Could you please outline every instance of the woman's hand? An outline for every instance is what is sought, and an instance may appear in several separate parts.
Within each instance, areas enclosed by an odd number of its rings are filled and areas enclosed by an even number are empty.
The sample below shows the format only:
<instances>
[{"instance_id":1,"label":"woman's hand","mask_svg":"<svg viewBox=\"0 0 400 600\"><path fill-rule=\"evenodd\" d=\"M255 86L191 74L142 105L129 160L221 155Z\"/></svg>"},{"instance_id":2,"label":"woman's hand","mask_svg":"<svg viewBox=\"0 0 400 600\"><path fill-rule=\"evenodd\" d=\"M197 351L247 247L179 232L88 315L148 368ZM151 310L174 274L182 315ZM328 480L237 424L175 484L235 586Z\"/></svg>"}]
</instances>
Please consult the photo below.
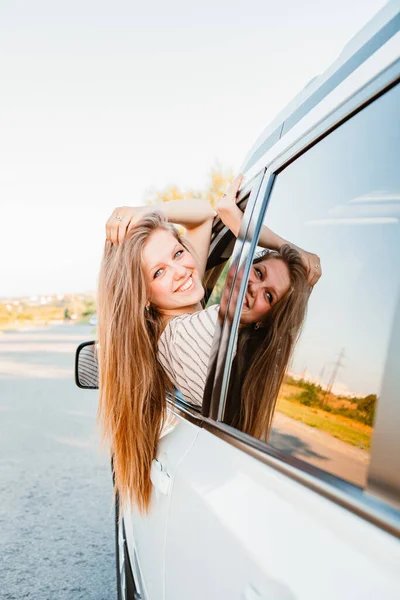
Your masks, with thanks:
<instances>
[{"instance_id":1,"label":"woman's hand","mask_svg":"<svg viewBox=\"0 0 400 600\"><path fill-rule=\"evenodd\" d=\"M106 239L114 244L122 243L126 235L145 214L152 212L155 210L154 206L126 207L127 206L114 209L106 224Z\"/></svg>"},{"instance_id":2,"label":"woman's hand","mask_svg":"<svg viewBox=\"0 0 400 600\"><path fill-rule=\"evenodd\" d=\"M243 179L243 175L239 174L233 181L230 185L227 191L218 202L216 209L218 213L220 212L229 211L236 206L238 192L242 183Z\"/></svg>"},{"instance_id":3,"label":"woman's hand","mask_svg":"<svg viewBox=\"0 0 400 600\"><path fill-rule=\"evenodd\" d=\"M312 287L316 284L320 278L322 274L321 266L321 262L319 256L313 253L304 250L296 246L294 246L300 254L303 263L307 271L307 276L308 282Z\"/></svg>"},{"instance_id":4,"label":"woman's hand","mask_svg":"<svg viewBox=\"0 0 400 600\"><path fill-rule=\"evenodd\" d=\"M239 190L243 180L243 175L240 174L230 185L227 191L217 203L216 210L218 215L226 226L237 236L240 228L240 225L243 215L242 211L237 206L237 198Z\"/></svg>"}]
</instances>

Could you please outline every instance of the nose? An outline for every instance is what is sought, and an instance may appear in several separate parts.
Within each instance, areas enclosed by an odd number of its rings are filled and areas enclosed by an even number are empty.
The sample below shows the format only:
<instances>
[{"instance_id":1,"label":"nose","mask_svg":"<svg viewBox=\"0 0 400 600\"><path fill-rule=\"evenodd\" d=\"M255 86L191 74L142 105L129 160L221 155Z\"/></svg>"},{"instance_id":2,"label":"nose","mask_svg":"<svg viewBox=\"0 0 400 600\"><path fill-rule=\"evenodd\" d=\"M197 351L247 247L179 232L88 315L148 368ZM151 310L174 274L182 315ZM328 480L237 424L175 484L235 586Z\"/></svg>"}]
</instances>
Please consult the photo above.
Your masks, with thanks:
<instances>
[{"instance_id":1,"label":"nose","mask_svg":"<svg viewBox=\"0 0 400 600\"><path fill-rule=\"evenodd\" d=\"M176 264L175 262L174 267L174 279L177 280L178 280L186 276L187 274L187 268L182 265Z\"/></svg>"}]
</instances>

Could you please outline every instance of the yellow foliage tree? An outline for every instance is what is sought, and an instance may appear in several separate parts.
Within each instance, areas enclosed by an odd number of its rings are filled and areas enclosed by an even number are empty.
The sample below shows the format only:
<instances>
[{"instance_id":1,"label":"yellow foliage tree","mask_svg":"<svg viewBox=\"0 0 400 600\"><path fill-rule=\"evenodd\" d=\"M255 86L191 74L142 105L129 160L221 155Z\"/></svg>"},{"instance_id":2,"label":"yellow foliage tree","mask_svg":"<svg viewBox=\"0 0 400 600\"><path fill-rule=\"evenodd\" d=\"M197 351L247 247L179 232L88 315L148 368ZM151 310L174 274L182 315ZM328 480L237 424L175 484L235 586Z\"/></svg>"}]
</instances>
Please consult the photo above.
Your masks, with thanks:
<instances>
[{"instance_id":1,"label":"yellow foliage tree","mask_svg":"<svg viewBox=\"0 0 400 600\"><path fill-rule=\"evenodd\" d=\"M203 196L209 200L214 207L215 207L218 201L223 195L226 191L232 181L234 177L233 173L231 169L224 170L219 164L215 164L212 168L210 172L208 184L204 193Z\"/></svg>"},{"instance_id":2,"label":"yellow foliage tree","mask_svg":"<svg viewBox=\"0 0 400 600\"><path fill-rule=\"evenodd\" d=\"M176 185L171 185L161 190L152 190L147 193L145 198L147 204L156 204L173 200L204 198L208 199L214 207L218 200L224 193L233 179L233 174L231 169L223 169L217 162L211 169L206 185L204 190L182 189Z\"/></svg>"}]
</instances>

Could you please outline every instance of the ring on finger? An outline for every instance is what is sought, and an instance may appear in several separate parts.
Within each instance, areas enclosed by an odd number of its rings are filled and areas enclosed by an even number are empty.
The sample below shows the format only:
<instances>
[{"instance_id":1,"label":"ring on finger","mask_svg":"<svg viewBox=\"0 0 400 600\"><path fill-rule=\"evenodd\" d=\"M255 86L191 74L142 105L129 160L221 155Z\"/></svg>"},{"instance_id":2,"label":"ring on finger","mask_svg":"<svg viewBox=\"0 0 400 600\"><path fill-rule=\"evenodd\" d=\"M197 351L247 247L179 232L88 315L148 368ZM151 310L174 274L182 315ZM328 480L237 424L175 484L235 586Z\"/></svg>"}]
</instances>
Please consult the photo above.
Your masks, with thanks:
<instances>
[{"instance_id":1,"label":"ring on finger","mask_svg":"<svg viewBox=\"0 0 400 600\"><path fill-rule=\"evenodd\" d=\"M117 214L115 218L120 221L121 219L122 221L122 216L118 215Z\"/></svg>"}]
</instances>

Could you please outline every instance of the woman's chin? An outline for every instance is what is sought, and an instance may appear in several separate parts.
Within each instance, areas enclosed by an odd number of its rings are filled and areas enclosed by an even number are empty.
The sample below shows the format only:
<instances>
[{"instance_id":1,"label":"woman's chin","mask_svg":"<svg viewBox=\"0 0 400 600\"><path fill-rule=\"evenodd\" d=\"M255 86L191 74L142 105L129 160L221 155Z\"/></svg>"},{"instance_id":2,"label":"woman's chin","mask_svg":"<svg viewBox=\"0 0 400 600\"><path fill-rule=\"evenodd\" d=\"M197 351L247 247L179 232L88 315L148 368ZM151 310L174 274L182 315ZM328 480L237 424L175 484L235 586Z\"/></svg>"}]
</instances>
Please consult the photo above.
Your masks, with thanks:
<instances>
[{"instance_id":1,"label":"woman's chin","mask_svg":"<svg viewBox=\"0 0 400 600\"><path fill-rule=\"evenodd\" d=\"M181 299L180 297L180 305L183 306L193 306L197 304L203 299L204 295L204 291L201 287L201 290L195 290L189 294L185 296L182 295Z\"/></svg>"},{"instance_id":2,"label":"woman's chin","mask_svg":"<svg viewBox=\"0 0 400 600\"><path fill-rule=\"evenodd\" d=\"M204 298L205 292L205 291L201 282L200 281L198 289L197 302L199 302Z\"/></svg>"},{"instance_id":3,"label":"woman's chin","mask_svg":"<svg viewBox=\"0 0 400 600\"><path fill-rule=\"evenodd\" d=\"M192 307L200 303L204 296L204 290L202 286L197 287L185 295L180 298L180 305L185 306Z\"/></svg>"}]
</instances>

